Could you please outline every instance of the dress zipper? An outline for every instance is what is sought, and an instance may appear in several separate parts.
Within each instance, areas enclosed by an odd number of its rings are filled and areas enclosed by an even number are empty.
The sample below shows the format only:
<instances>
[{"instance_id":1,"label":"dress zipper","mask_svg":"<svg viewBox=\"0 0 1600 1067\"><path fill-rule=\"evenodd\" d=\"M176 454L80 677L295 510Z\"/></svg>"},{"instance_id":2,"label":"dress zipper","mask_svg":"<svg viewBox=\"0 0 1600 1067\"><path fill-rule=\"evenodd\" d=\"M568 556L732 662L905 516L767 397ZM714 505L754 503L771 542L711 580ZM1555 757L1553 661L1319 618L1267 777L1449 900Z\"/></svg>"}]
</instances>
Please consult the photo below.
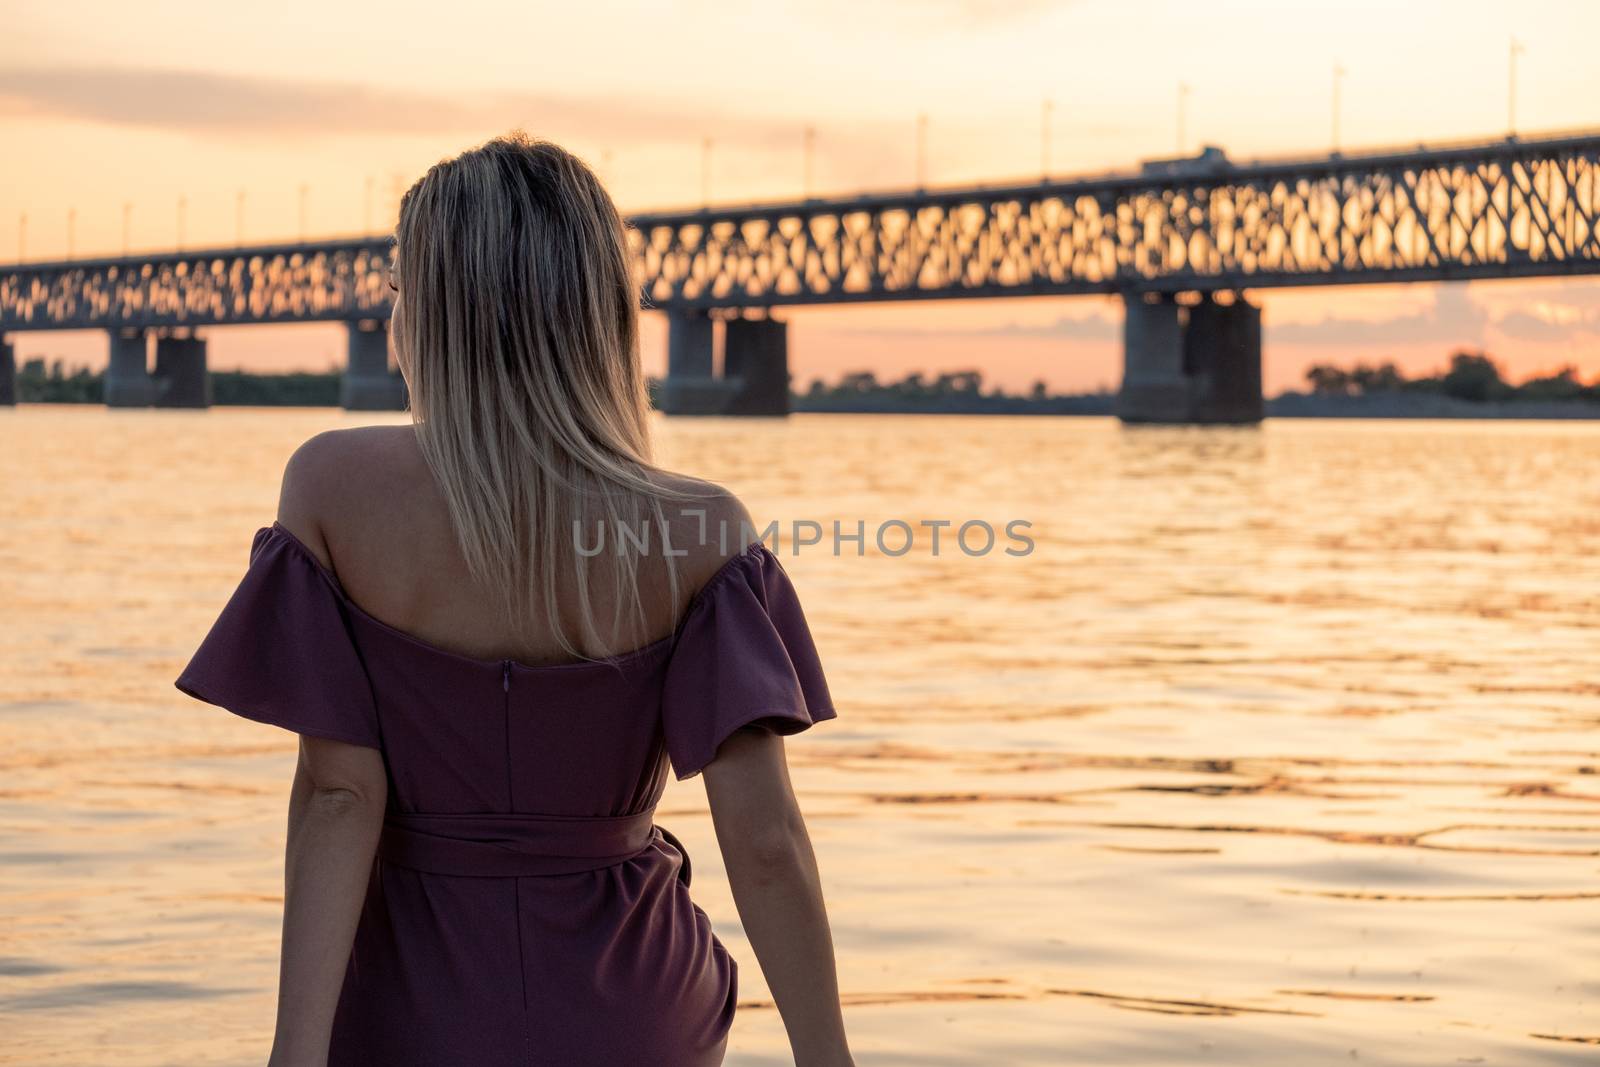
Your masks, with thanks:
<instances>
[{"instance_id":1,"label":"dress zipper","mask_svg":"<svg viewBox=\"0 0 1600 1067\"><path fill-rule=\"evenodd\" d=\"M507 801L511 811L516 811L515 789L512 771L511 748L512 733L511 726L509 693L510 685L511 660L502 660L502 677L503 699L502 711L505 725Z\"/></svg>"}]
</instances>

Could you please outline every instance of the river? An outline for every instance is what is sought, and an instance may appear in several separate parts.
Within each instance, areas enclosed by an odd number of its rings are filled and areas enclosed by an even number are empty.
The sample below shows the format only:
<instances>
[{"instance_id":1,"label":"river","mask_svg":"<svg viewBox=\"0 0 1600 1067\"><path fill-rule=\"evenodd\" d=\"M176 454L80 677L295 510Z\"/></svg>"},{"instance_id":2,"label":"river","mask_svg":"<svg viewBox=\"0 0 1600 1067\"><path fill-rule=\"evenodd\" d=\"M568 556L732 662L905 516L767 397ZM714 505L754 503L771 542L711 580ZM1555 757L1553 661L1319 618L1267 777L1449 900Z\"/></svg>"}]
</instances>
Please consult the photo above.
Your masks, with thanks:
<instances>
[{"instance_id":1,"label":"river","mask_svg":"<svg viewBox=\"0 0 1600 1067\"><path fill-rule=\"evenodd\" d=\"M1275 420L1254 428L1124 428L1112 419L813 415L780 420L675 420L659 426L666 461L734 488L760 517L867 526L866 555L780 546L818 639L840 716L788 742L792 772L820 857L858 1061L866 1065L1528 1065L1594 1062L1600 1033L1600 424L1495 421ZM329 427L395 419L322 410L131 411L25 405L0 417L0 1064L260 1065L271 1039L285 807L295 739L183 697L171 683L243 572L253 531L273 518L282 463L300 440ZM741 964L741 1003L728 1063L744 1067L788 1063L783 1035L725 887L699 780L670 785L660 813L696 857L695 895ZM879 552L870 533L889 521L1030 522L1031 553Z\"/></svg>"}]
</instances>

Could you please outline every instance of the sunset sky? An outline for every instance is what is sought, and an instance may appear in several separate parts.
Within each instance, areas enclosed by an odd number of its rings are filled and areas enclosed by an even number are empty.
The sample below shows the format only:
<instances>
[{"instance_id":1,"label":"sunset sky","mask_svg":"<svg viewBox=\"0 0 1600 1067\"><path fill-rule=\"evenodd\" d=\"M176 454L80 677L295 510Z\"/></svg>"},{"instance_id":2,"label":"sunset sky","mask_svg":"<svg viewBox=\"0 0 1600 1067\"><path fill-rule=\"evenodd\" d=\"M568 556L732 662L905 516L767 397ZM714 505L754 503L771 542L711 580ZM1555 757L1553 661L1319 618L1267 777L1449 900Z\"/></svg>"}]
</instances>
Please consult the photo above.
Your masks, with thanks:
<instances>
[{"instance_id":1,"label":"sunset sky","mask_svg":"<svg viewBox=\"0 0 1600 1067\"><path fill-rule=\"evenodd\" d=\"M232 245L241 232L247 242L299 237L302 187L310 237L388 230L398 191L440 157L516 126L563 143L595 164L625 212L700 203L702 139L710 137L712 200L786 199L804 192L804 127L816 127L814 194L913 185L918 113L928 115L928 183L990 182L1040 173L1043 100L1050 99L1053 174L1122 169L1178 149L1178 83L1187 83L1187 150L1217 143L1235 157L1326 152L1332 139L1334 66L1342 67L1341 141L1348 148L1505 135L1510 38L1520 41L1515 118L1523 135L1600 126L1593 42L1600 38L1600 5L1584 2L1172 3L825 0L810 3L548 4L485 2L350 4L281 0L269 4L0 2L0 159L0 262L25 254L28 259L64 258L74 210L76 255L120 253L126 203L133 250L174 247L180 197L186 198L185 246ZM1310 362L1392 358L1411 373L1436 368L1455 346L1487 347L1516 379L1572 362L1587 380L1600 373L1600 282L1525 282L1263 292L1267 392L1299 385ZM1038 377L1065 391L1117 383L1121 308L1109 298L1083 297L791 310L791 366L798 383L866 368L882 377L976 367L990 380L1021 389ZM212 369L323 368L343 360L342 328L304 326L209 330ZM18 358L44 354L99 366L107 358L104 334L18 335ZM646 367L664 365L664 327L647 315Z\"/></svg>"}]
</instances>

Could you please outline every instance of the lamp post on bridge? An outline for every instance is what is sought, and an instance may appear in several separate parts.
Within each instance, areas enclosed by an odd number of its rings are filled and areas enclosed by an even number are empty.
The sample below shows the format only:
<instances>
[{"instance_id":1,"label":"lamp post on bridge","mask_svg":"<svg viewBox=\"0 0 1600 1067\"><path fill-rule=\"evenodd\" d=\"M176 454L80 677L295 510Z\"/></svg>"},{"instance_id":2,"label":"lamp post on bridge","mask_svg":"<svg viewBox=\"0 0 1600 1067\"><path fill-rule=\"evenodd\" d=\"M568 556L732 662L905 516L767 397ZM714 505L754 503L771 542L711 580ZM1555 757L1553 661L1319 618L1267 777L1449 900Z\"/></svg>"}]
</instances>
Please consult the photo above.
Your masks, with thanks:
<instances>
[{"instance_id":1,"label":"lamp post on bridge","mask_svg":"<svg viewBox=\"0 0 1600 1067\"><path fill-rule=\"evenodd\" d=\"M1515 136L1516 130L1516 115L1517 59L1518 55L1524 52L1525 48L1513 35L1509 42L1508 83L1508 136Z\"/></svg>"},{"instance_id":2,"label":"lamp post on bridge","mask_svg":"<svg viewBox=\"0 0 1600 1067\"><path fill-rule=\"evenodd\" d=\"M1180 157L1187 151L1187 108L1190 86L1186 83L1180 81L1177 92L1177 153Z\"/></svg>"},{"instance_id":3,"label":"lamp post on bridge","mask_svg":"<svg viewBox=\"0 0 1600 1067\"><path fill-rule=\"evenodd\" d=\"M1043 179L1048 180L1051 170L1051 124L1053 108L1053 103L1051 99L1045 98L1042 103L1041 132L1041 174Z\"/></svg>"},{"instance_id":4,"label":"lamp post on bridge","mask_svg":"<svg viewBox=\"0 0 1600 1067\"><path fill-rule=\"evenodd\" d=\"M1332 148L1335 153L1340 151L1341 132L1340 125L1341 113L1341 84L1346 70L1336 61L1333 68L1332 93Z\"/></svg>"},{"instance_id":5,"label":"lamp post on bridge","mask_svg":"<svg viewBox=\"0 0 1600 1067\"><path fill-rule=\"evenodd\" d=\"M711 196L711 183L710 179L711 157L713 142L711 137L705 137L702 142L701 165L701 196L703 208L709 209Z\"/></svg>"},{"instance_id":6,"label":"lamp post on bridge","mask_svg":"<svg viewBox=\"0 0 1600 1067\"><path fill-rule=\"evenodd\" d=\"M917 116L916 165L916 189L921 190L926 186L927 155L927 140L928 118L926 114L922 113Z\"/></svg>"},{"instance_id":7,"label":"lamp post on bridge","mask_svg":"<svg viewBox=\"0 0 1600 1067\"><path fill-rule=\"evenodd\" d=\"M804 128L803 141L803 196L809 200L813 195L814 159L815 150L816 132L815 127L809 125Z\"/></svg>"}]
</instances>

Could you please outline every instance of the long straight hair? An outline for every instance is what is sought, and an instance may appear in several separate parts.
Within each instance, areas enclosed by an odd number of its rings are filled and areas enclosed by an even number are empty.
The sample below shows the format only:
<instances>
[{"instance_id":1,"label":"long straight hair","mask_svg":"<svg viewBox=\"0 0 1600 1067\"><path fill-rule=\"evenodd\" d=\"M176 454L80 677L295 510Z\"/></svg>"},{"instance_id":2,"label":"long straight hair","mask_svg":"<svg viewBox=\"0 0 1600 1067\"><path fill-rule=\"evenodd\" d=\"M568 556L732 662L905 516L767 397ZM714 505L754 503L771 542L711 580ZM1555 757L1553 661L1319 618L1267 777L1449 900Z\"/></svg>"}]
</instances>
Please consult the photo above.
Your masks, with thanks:
<instances>
[{"instance_id":1,"label":"long straight hair","mask_svg":"<svg viewBox=\"0 0 1600 1067\"><path fill-rule=\"evenodd\" d=\"M520 634L544 629L569 656L594 659L622 639L625 611L645 624L639 581L641 546L619 535L623 526L667 531L662 500L686 496L653 477L646 391L638 353L638 289L623 221L602 184L585 164L562 148L516 131L433 166L400 200L392 283L398 288L392 324L397 353L406 372L420 449L443 491L457 539L473 578L499 593L503 611ZM601 627L589 589L590 567L577 545L579 525L610 532L603 555L611 559L615 600L608 627ZM561 574L571 575L577 595L576 613L562 613L556 593ZM679 582L670 556L662 552L674 604Z\"/></svg>"}]
</instances>

